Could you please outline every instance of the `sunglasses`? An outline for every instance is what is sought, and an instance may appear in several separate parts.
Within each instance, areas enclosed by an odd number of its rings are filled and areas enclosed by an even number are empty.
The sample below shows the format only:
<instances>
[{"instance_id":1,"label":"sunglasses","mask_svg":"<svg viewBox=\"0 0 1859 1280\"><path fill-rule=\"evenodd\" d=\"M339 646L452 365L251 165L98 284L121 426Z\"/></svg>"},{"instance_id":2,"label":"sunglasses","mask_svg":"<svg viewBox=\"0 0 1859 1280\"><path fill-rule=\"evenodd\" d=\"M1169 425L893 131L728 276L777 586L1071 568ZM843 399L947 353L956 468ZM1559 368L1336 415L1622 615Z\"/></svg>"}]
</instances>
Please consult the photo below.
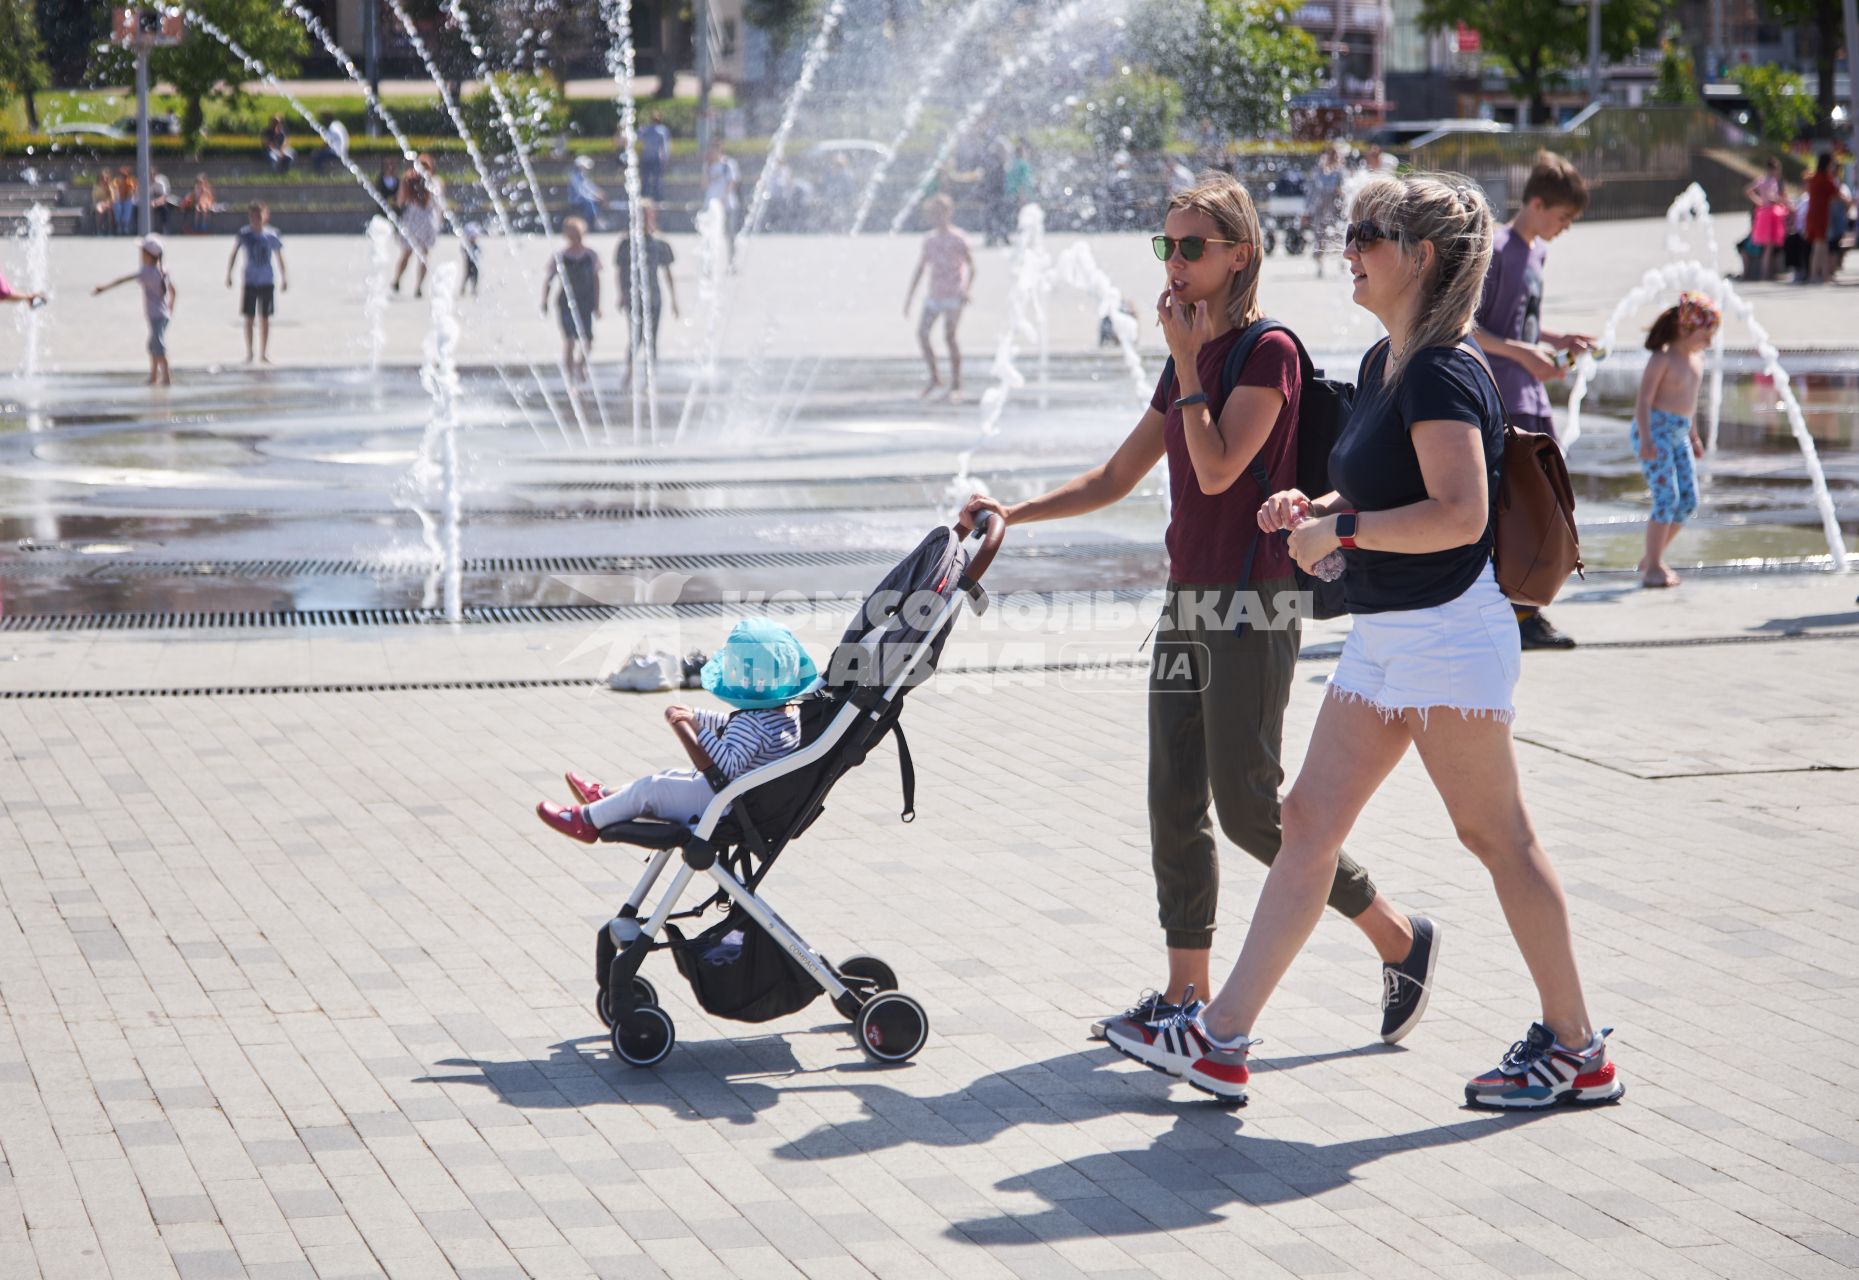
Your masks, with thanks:
<instances>
[{"instance_id":1,"label":"sunglasses","mask_svg":"<svg viewBox=\"0 0 1859 1280\"><path fill-rule=\"evenodd\" d=\"M1177 239L1164 235L1157 235L1152 238L1152 245L1156 258L1166 263L1178 249L1183 259L1188 262L1198 261L1203 255L1208 244L1236 245L1242 241L1211 239L1199 236L1188 236Z\"/></svg>"},{"instance_id":2,"label":"sunglasses","mask_svg":"<svg viewBox=\"0 0 1859 1280\"><path fill-rule=\"evenodd\" d=\"M1344 230L1345 247L1354 246L1361 251L1369 251L1384 240L1395 240L1399 238L1399 232L1385 227L1374 221L1366 219L1349 224Z\"/></svg>"}]
</instances>

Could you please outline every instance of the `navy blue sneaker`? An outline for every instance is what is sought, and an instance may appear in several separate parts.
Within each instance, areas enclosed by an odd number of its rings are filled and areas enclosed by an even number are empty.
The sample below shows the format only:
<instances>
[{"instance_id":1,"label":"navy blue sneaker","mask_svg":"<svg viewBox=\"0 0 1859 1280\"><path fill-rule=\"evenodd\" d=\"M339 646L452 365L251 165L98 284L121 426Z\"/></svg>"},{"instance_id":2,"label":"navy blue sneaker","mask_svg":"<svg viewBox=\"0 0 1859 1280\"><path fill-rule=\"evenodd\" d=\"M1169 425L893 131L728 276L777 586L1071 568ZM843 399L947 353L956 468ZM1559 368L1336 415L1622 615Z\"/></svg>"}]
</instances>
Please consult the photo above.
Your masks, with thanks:
<instances>
[{"instance_id":1,"label":"navy blue sneaker","mask_svg":"<svg viewBox=\"0 0 1859 1280\"><path fill-rule=\"evenodd\" d=\"M1384 1043L1396 1044L1419 1022L1427 1006L1439 950L1438 927L1428 917L1416 915L1408 917L1415 938L1407 957L1399 963L1383 965L1383 1018L1381 1037Z\"/></svg>"}]
</instances>

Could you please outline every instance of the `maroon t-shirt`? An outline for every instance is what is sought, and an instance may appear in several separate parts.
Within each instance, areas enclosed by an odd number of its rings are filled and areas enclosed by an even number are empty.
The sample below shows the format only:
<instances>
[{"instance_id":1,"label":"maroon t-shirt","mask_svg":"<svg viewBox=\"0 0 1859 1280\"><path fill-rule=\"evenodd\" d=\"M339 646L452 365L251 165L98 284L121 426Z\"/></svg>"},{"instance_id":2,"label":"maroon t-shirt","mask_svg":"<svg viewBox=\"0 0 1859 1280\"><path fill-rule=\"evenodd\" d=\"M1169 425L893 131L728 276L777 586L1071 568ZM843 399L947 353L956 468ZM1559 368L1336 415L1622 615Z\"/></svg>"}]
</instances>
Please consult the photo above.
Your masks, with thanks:
<instances>
[{"instance_id":1,"label":"maroon t-shirt","mask_svg":"<svg viewBox=\"0 0 1859 1280\"><path fill-rule=\"evenodd\" d=\"M1248 548L1258 539L1251 575L1252 582L1292 577L1293 567L1284 536L1261 534L1257 522L1257 510L1271 493L1295 486L1296 454L1295 429L1302 384L1295 342L1283 331L1272 331L1259 338L1240 372L1237 385L1275 388L1286 398L1261 452L1271 484L1262 494L1248 471L1217 496L1204 493L1198 483L1185 439L1182 413L1172 403L1181 395L1171 372L1160 379L1150 407L1164 413L1172 516L1166 534L1172 582L1228 586L1239 583ZM1244 332L1237 328L1203 346L1197 361L1201 385L1209 398L1209 410L1217 424L1230 389L1221 385L1226 357Z\"/></svg>"}]
</instances>

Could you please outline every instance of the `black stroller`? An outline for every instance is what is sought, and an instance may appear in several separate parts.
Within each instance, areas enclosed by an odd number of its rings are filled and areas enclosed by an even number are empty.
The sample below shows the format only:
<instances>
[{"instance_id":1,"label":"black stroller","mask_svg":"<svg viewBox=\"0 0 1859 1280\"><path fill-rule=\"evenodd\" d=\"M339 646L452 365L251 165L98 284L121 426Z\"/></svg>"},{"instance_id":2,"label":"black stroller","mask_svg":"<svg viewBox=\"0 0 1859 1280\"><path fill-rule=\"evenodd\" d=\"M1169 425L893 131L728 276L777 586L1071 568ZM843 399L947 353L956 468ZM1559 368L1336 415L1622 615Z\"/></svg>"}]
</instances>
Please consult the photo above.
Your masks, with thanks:
<instances>
[{"instance_id":1,"label":"black stroller","mask_svg":"<svg viewBox=\"0 0 1859 1280\"><path fill-rule=\"evenodd\" d=\"M928 1019L920 1003L896 990L896 975L881 959L860 955L833 966L792 930L756 891L782 851L820 816L829 791L844 773L860 764L887 733L897 737L906 823L914 817L914 772L899 720L905 695L932 673L965 599L978 614L988 605L979 583L1005 535L1002 524L985 516L967 538L954 528L937 528L889 573L865 602L832 655L819 690L799 703L801 745L788 756L729 781L714 771L709 779L717 794L693 826L643 819L613 824L600 832L600 839L656 850L628 900L598 933L596 951L597 1007L617 1056L633 1066L654 1066L667 1056L676 1040L673 1023L639 969L650 952L669 949L703 1009L718 1017L760 1023L796 1012L826 992L840 1014L853 1022L857 1044L878 1063L904 1062L927 1041ZM694 910L674 911L693 877L702 874L716 882L716 891ZM676 853L682 861L650 914L641 918L642 905ZM677 928L716 906L726 909L720 920L688 938Z\"/></svg>"}]
</instances>

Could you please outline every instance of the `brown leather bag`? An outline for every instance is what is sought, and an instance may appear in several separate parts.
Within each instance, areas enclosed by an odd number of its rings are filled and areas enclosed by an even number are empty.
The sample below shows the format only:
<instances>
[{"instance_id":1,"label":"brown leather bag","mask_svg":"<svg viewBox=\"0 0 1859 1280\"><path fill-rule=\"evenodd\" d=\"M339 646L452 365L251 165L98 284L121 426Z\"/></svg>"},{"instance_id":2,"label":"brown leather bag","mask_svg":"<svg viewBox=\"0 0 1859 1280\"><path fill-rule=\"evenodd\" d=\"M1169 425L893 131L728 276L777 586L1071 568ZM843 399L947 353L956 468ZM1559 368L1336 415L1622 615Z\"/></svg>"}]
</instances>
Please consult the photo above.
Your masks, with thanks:
<instances>
[{"instance_id":1,"label":"brown leather bag","mask_svg":"<svg viewBox=\"0 0 1859 1280\"><path fill-rule=\"evenodd\" d=\"M1540 607L1549 605L1572 573L1585 577L1574 513L1575 501L1564 459L1555 440L1546 434L1525 432L1512 425L1506 416L1502 465L1495 509L1495 577L1503 593L1516 604ZM1502 396L1486 357L1474 344L1462 342L1459 347L1474 357L1490 379L1502 406Z\"/></svg>"}]
</instances>

